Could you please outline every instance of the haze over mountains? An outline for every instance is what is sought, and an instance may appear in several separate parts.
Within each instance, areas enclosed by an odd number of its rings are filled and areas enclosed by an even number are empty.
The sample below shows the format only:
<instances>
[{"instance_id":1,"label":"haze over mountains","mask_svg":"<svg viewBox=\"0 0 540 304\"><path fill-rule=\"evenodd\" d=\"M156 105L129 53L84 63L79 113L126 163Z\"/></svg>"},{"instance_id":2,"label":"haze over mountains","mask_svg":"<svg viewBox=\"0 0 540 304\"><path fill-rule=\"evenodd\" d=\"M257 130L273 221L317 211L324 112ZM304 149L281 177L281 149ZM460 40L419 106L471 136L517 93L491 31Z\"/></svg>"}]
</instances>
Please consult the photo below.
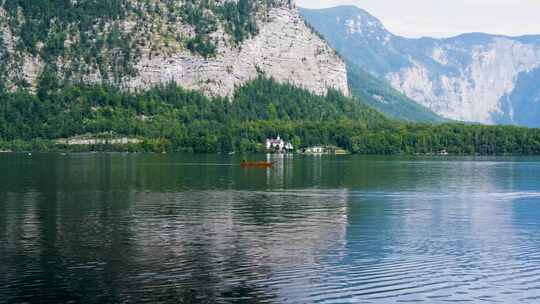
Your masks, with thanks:
<instances>
[{"instance_id":1,"label":"haze over mountains","mask_svg":"<svg viewBox=\"0 0 540 304\"><path fill-rule=\"evenodd\" d=\"M317 10L302 9L301 14L332 46L348 60L379 79L389 82L392 87L444 117L451 119L489 124L515 124L533 127L540 127L540 86L536 85L540 79L540 36L509 37L476 33L468 34L446 39L434 39L430 38L412 39L397 36L388 31L379 20L360 8L353 6L342 6L333 8Z\"/></svg>"}]
</instances>

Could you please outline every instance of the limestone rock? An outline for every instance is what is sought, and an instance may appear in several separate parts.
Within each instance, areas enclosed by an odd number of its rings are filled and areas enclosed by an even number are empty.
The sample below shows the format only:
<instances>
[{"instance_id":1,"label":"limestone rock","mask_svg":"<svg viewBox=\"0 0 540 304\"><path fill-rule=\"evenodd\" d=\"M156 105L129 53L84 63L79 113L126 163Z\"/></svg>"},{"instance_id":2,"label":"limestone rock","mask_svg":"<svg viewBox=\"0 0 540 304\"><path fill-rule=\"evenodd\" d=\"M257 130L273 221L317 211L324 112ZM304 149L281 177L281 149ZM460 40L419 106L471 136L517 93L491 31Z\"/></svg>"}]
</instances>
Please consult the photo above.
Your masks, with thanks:
<instances>
[{"instance_id":1,"label":"limestone rock","mask_svg":"<svg viewBox=\"0 0 540 304\"><path fill-rule=\"evenodd\" d=\"M314 27L328 38L329 43L335 47L344 57L380 80L387 81L397 90L438 114L450 119L487 124L514 124L532 127L540 127L540 88L538 84L540 77L540 35L513 37L476 33L465 34L455 37L439 39L425 37L414 39L397 36L388 31L379 20L365 11L353 6L345 6L320 10L306 10L302 13Z\"/></svg>"},{"instance_id":2,"label":"limestone rock","mask_svg":"<svg viewBox=\"0 0 540 304\"><path fill-rule=\"evenodd\" d=\"M316 34L306 25L292 2L285 0L275 1L273 5L259 10L255 15L258 28L257 34L236 44L231 42L225 29L219 24L211 36L217 47L215 56L204 57L189 50L182 43L183 39L193 37L195 30L191 25L182 21L181 17L167 15L167 5L182 5L182 1L157 0L154 10L163 9L156 17L144 10L148 10L142 1L132 0L132 5L139 6L143 13L130 15L120 22L106 22L101 27L103 33L109 33L115 28L119 28L123 35L131 35L134 39L133 50L138 52L138 57L132 61L134 73L115 79L115 83L127 89L143 89L172 81L184 87L201 91L208 95L217 96L231 96L234 92L235 88L255 78L261 73L280 82L293 84L317 94L325 94L329 88L348 94L346 66L339 56ZM103 55L102 59L89 62L78 62L79 58L58 57L56 65L60 76L90 82L111 81L115 76L113 72L122 56L110 57L117 54L118 50L101 48L98 54ZM32 56L25 52L16 50L17 38L6 23L0 22L0 29L3 29L4 37L0 42L6 51L17 58L19 76L33 86L43 67L42 58ZM68 49L80 40L80 33L66 36L64 47ZM97 62L109 64L106 68L99 67ZM98 33L94 39L98 39L102 33ZM2 17L6 15L4 11L0 11ZM11 73L8 78L16 78Z\"/></svg>"}]
</instances>

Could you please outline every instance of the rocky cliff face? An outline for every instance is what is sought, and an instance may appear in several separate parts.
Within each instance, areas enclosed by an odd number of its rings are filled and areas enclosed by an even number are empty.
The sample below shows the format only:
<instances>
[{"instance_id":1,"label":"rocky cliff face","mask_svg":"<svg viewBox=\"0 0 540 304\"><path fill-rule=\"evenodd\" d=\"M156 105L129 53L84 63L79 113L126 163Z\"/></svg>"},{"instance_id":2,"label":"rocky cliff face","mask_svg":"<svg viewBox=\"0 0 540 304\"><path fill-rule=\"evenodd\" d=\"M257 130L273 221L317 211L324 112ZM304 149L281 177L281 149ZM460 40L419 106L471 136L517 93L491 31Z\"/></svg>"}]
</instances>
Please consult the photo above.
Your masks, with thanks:
<instances>
[{"instance_id":1,"label":"rocky cliff face","mask_svg":"<svg viewBox=\"0 0 540 304\"><path fill-rule=\"evenodd\" d=\"M540 118L536 122L524 122L522 118L515 116L514 104L507 101L507 96L513 93L519 76L527 74L531 71L540 66L540 45L527 44L511 38L501 37L489 37L490 42L479 43L475 42L464 46L457 46L460 42L452 41L438 41L430 50L432 56L424 58L429 62L416 59L411 59L411 65L387 74L386 77L393 86L412 98L421 102L443 116L460 120L494 124L501 122L508 123L521 123L527 125L536 125L540 123ZM540 109L540 103L536 104Z\"/></svg>"},{"instance_id":2,"label":"rocky cliff face","mask_svg":"<svg viewBox=\"0 0 540 304\"><path fill-rule=\"evenodd\" d=\"M93 82L108 82L128 88L146 88L159 84L172 81L187 88L200 90L209 95L231 96L235 88L262 73L281 82L288 82L318 94L324 94L330 87L348 94L347 78L345 64L325 42L308 28L292 3L281 0L268 1L254 0L201 2L195 1L161 0L113 0L102 3L105 8L98 7L95 1L71 1L68 7L61 7L53 12L5 4L0 9L0 56L4 68L0 70L0 78L7 89L24 86L35 87L44 76L52 73L62 80ZM71 20L61 14L69 9L75 12L80 8L81 14L93 10L92 20ZM51 29L27 39L32 30L29 25Z\"/></svg>"},{"instance_id":3,"label":"rocky cliff face","mask_svg":"<svg viewBox=\"0 0 540 304\"><path fill-rule=\"evenodd\" d=\"M307 89L318 94L325 94L328 88L333 88L347 93L346 66L328 46L324 41L315 35L308 29L296 10L283 7L271 9L268 15L268 21L260 23L260 31L256 36L245 41L239 47L230 47L225 44L221 44L218 49L218 55L214 58L206 59L199 56L193 56L189 51L185 50L170 54L161 54L157 56L150 56L148 49L144 50L142 58L136 65L139 75L130 79L125 83L130 87L146 87L171 80L189 88L198 89L213 95L230 95L235 87L256 77L258 72L262 72L282 82L288 82Z\"/></svg>"},{"instance_id":4,"label":"rocky cliff face","mask_svg":"<svg viewBox=\"0 0 540 304\"><path fill-rule=\"evenodd\" d=\"M381 79L388 81L394 88L446 118L489 124L515 124L540 127L540 89L531 85L538 73L540 66L540 36L514 37L507 37L482 34L469 34L447 39L408 39L394 35L385 29L381 22L366 12L355 7L340 7L331 9L317 11L307 10L302 13L307 20L329 40L330 44L347 58Z\"/></svg>"}]
</instances>

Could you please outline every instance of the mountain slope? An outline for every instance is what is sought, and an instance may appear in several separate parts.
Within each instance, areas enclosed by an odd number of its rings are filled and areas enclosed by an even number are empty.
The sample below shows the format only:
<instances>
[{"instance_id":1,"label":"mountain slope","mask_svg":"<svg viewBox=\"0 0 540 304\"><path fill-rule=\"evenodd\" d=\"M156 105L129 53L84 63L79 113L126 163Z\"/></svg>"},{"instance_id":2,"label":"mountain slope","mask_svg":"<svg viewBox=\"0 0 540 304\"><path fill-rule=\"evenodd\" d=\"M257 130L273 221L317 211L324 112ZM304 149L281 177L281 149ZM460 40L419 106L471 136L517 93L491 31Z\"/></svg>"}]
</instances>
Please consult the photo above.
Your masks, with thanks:
<instances>
[{"instance_id":1,"label":"mountain slope","mask_svg":"<svg viewBox=\"0 0 540 304\"><path fill-rule=\"evenodd\" d=\"M350 137L359 134L367 134L368 128L379 129L394 123L375 110L333 90L321 96L288 84L281 84L261 76L237 88L232 97L207 97L197 91L186 90L173 83L135 92L97 84L67 84L58 90L41 94L32 94L26 91L6 92L0 94L0 150L42 150L60 148L54 143L67 144L72 138L76 147L65 147L82 150L98 148L88 144L80 143L82 139L118 140L125 138L124 143L141 143L143 149L160 152L164 150L206 152L253 151L265 151L262 144L267 137L279 135L294 142L296 147L326 144L343 146L350 145ZM119 146L120 151L130 147ZM36 146L26 146L33 141Z\"/></svg>"},{"instance_id":2,"label":"mountain slope","mask_svg":"<svg viewBox=\"0 0 540 304\"><path fill-rule=\"evenodd\" d=\"M414 101L390 86L386 80L374 77L370 73L366 73L364 69L368 69L371 71L382 69L383 70L388 69L388 65L387 60L396 56L390 52L386 48L370 49L366 40L359 40L350 45L345 44L340 38L340 34L335 35L334 28L335 30L334 20L327 18L322 18L318 17L319 11L301 9L300 12L308 22L324 35L327 41L347 59L347 64L349 87L352 93L362 98L366 103L392 118L408 121L433 122L439 122L444 121L444 119L425 107ZM364 23L374 31L371 35L373 39L386 39L386 33L376 30L383 26L377 19L370 20L367 14L364 17ZM361 57L366 65L361 68L357 64L356 57ZM340 16L349 13L352 19L352 11L348 10L343 10ZM372 73L379 76L382 73ZM361 29L352 29L353 32ZM400 64L397 61L393 64Z\"/></svg>"},{"instance_id":3,"label":"mountain slope","mask_svg":"<svg viewBox=\"0 0 540 304\"><path fill-rule=\"evenodd\" d=\"M529 129L510 126L492 126L457 124L424 124L402 123L387 119L376 111L358 101L331 90L323 97L290 85L277 83L270 79L260 77L238 88L232 98L208 97L196 91L186 90L172 83L147 90L129 91L110 86L81 84L67 84L57 90L32 94L24 90L0 93L0 151L104 151L190 151L194 152L265 151L263 143L267 137L279 135L297 147L308 147L318 145L336 145L354 153L369 154L437 154L444 150L451 154L490 155L521 154L540 154L540 129Z\"/></svg>"},{"instance_id":4,"label":"mountain slope","mask_svg":"<svg viewBox=\"0 0 540 304\"><path fill-rule=\"evenodd\" d=\"M161 83L172 81L187 88L200 90L209 95L230 96L236 87L264 73L281 82L288 82L322 95L330 88L348 93L345 65L332 49L306 26L296 10L288 0L241 0L235 1L213 0L206 1L176 0L93 0L63 1L41 0L37 1L13 0L0 2L0 85L11 90L18 87L36 88L39 81L105 82L128 88L148 88Z\"/></svg>"},{"instance_id":5,"label":"mountain slope","mask_svg":"<svg viewBox=\"0 0 540 304\"><path fill-rule=\"evenodd\" d=\"M436 123L445 121L445 119L410 99L392 87L384 81L380 80L366 72L354 64L349 62L347 66L349 87L352 95L359 97L364 102L389 117L405 121L414 122L429 122Z\"/></svg>"},{"instance_id":6,"label":"mountain slope","mask_svg":"<svg viewBox=\"0 0 540 304\"><path fill-rule=\"evenodd\" d=\"M396 89L442 116L452 119L490 124L515 124L536 127L540 127L540 117L528 113L535 113L540 106L538 91L530 85L538 75L537 70L540 66L540 36L510 37L473 33L445 39L422 38L418 39L408 39L394 35L384 28L380 21L363 10L353 6L343 6L321 10L302 10L302 14L313 27L324 35L332 46L346 58L380 79L388 81Z\"/></svg>"}]
</instances>

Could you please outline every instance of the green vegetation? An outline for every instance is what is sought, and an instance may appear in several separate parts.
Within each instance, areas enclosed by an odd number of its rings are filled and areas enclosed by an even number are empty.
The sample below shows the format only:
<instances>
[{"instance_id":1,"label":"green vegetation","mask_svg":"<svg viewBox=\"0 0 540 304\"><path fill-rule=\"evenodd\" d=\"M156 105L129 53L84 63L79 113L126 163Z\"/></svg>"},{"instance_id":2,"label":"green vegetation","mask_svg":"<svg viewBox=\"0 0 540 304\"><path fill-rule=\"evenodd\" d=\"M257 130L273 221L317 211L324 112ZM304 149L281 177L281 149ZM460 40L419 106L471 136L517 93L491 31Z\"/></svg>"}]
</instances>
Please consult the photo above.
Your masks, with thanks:
<instances>
[{"instance_id":1,"label":"green vegetation","mask_svg":"<svg viewBox=\"0 0 540 304\"><path fill-rule=\"evenodd\" d=\"M6 0L3 6L7 14L7 21L14 36L19 38L14 49L19 53L27 53L41 58L51 69L55 69L59 57L73 62L73 66L69 69L68 73L81 73L86 66L100 71L104 77L111 75L116 79L124 75L134 74L131 64L135 57L133 41L131 35L122 31L118 22L126 17L128 12L133 10L128 0L93 1L63 1L41 0L30 1L24 0Z\"/></svg>"},{"instance_id":2,"label":"green vegetation","mask_svg":"<svg viewBox=\"0 0 540 304\"><path fill-rule=\"evenodd\" d=\"M305 91L286 85L279 85L271 80L260 78L238 90L232 103L226 98L208 98L196 92L185 90L172 84L139 93L127 93L112 87L98 86L69 86L51 89L41 88L36 96L24 91L5 94L1 97L2 105L0 112L0 134L3 141L63 138L81 134L93 134L111 131L119 135L140 137L166 144L166 150L206 152L241 150L255 151L267 136L274 136L278 133L298 143L301 136L309 139L306 143L330 140L330 131L318 129L318 122L330 122L362 120L362 126L375 125L386 119L375 112L333 91L324 97L314 96ZM304 130L297 134L300 126Z\"/></svg>"},{"instance_id":3,"label":"green vegetation","mask_svg":"<svg viewBox=\"0 0 540 304\"><path fill-rule=\"evenodd\" d=\"M217 12L221 19L224 20L225 28L226 32L232 37L234 42L238 43L252 36L257 34L258 30L255 17L256 10L255 7L256 1L250 0L238 0L238 2L229 1L222 6L217 8ZM271 1L266 4L271 7Z\"/></svg>"},{"instance_id":4,"label":"green vegetation","mask_svg":"<svg viewBox=\"0 0 540 304\"><path fill-rule=\"evenodd\" d=\"M207 0L190 0L183 2L165 0L157 2L148 0L98 0L59 1L51 0L0 0L0 6L6 13L6 18L0 19L0 27L7 26L15 38L14 53L8 54L4 48L0 49L0 58L3 64L0 68L0 88L6 86L9 70L20 69L24 57L35 56L46 65L46 69L55 71L62 79L79 81L83 75L96 74L110 83L119 83L124 76L136 76L134 64L145 50L149 50L149 57L162 52L173 51L179 48L187 48L193 53L208 57L216 56L217 40L211 35L221 26L229 36L229 42L234 45L257 34L258 30L256 20L258 9L274 5L273 1L263 2L264 6L257 0L228 1L222 4ZM22 78L13 80L10 86L25 87L30 86ZM194 29L193 34L187 34L180 29L179 24L189 24Z\"/></svg>"},{"instance_id":5,"label":"green vegetation","mask_svg":"<svg viewBox=\"0 0 540 304\"><path fill-rule=\"evenodd\" d=\"M103 23L120 19L125 17L125 13L129 10L129 1L125 0L93 1L64 1L42 0L33 1L21 0L6 0L3 6L7 13L11 28L16 30L15 35L20 37L20 47L34 55L40 54L45 58L53 57L61 52L67 35L74 32L70 30L77 30L82 33L86 33L92 30L98 20ZM45 49L40 49L37 44L41 42L45 44ZM70 25L77 28L69 29Z\"/></svg>"},{"instance_id":6,"label":"green vegetation","mask_svg":"<svg viewBox=\"0 0 540 304\"><path fill-rule=\"evenodd\" d=\"M256 21L256 0L248 0L228 1L221 5L216 5L211 1L189 0L182 8L182 12L183 20L192 25L195 30L195 36L187 40L187 46L192 52L200 54L206 57L210 57L215 55L216 47L215 42L210 38L210 34L216 31L219 21L223 26L224 30L231 36L230 42L234 44L238 44L248 38L252 37L258 33L258 29ZM270 1L265 5L272 6Z\"/></svg>"},{"instance_id":7,"label":"green vegetation","mask_svg":"<svg viewBox=\"0 0 540 304\"><path fill-rule=\"evenodd\" d=\"M347 71L349 87L352 94L358 97L367 104L381 112L389 117L410 122L421 122L440 123L445 121L445 119L409 98L396 90L386 83L374 77L351 62L347 60Z\"/></svg>"},{"instance_id":8,"label":"green vegetation","mask_svg":"<svg viewBox=\"0 0 540 304\"><path fill-rule=\"evenodd\" d=\"M325 96L316 96L290 85L278 84L270 79L260 77L237 90L232 100L225 98L208 98L197 92L187 90L171 84L142 92L126 92L113 87L98 85L77 85L61 86L43 81L36 95L22 91L0 94L0 150L40 150L75 149L145 151L181 151L200 152L261 151L264 138L279 135L299 147L318 145L334 145L356 153L369 154L417 154L438 153L444 149L453 154L540 154L540 130L514 127L455 124L443 124L439 125L403 123L390 120L357 100L346 97L332 90ZM53 144L51 140L87 134L111 133L115 135L143 139L143 143L123 146L108 146L65 147Z\"/></svg>"},{"instance_id":9,"label":"green vegetation","mask_svg":"<svg viewBox=\"0 0 540 304\"><path fill-rule=\"evenodd\" d=\"M347 56L347 52L343 52L343 48L347 46L340 40L342 31L335 23L336 18L320 18L318 10L300 9L300 13L304 16L305 24L322 39L326 41L334 48L340 52L339 55L346 63L349 88L352 94L359 98L365 103L389 117L407 122L419 122L440 123L448 121L395 89L385 81L381 80L367 72L358 66L354 61L356 57ZM354 51L365 50L369 49L364 46L357 46ZM371 54L367 57L371 58Z\"/></svg>"}]
</instances>

